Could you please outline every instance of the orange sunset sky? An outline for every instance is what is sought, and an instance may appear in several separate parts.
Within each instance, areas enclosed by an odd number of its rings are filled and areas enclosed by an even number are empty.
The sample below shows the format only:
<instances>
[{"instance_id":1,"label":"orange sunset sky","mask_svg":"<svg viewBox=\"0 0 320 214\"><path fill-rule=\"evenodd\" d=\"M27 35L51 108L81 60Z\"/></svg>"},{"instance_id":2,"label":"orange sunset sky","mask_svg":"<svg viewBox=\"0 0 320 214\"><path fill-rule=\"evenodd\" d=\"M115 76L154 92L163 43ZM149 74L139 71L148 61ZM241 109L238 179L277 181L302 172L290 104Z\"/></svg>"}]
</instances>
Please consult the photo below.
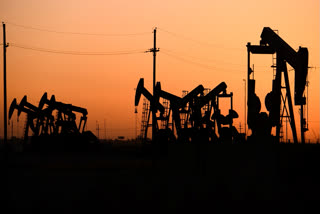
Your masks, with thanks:
<instances>
[{"instance_id":1,"label":"orange sunset sky","mask_svg":"<svg viewBox=\"0 0 320 214\"><path fill-rule=\"evenodd\" d=\"M27 94L29 102L37 105L44 92L48 92L49 98L53 93L58 101L71 103L88 109L88 124L87 129L96 134L96 121L101 125L100 138L104 138L104 120L106 125L106 138L121 136L133 139L139 133L142 103L138 108L138 115L134 114L134 101L135 89L140 77L145 78L146 88L152 92L152 53L142 53L153 46L153 28L158 26L157 37L157 45L160 49L157 58L157 81L161 81L162 89L179 96L183 95L182 90L191 90L200 84L211 89L223 81L227 82L229 92L234 92L234 108L240 116L233 122L236 127L244 123L244 83L247 73L247 56L246 43L259 44L262 29L267 26L277 30L280 36L296 51L300 46L307 47L309 51L309 88L309 130L306 134L306 140L316 141L319 136L319 0L271 0L267 1L247 0L238 1L192 0L163 1L143 0L132 1L112 0L67 0L6 0L2 0L0 8L0 20L6 23L8 48L7 53L7 81L8 109L14 97L19 103L23 96ZM256 90L265 112L264 101L265 96L272 88L272 55L253 55L251 59L255 66ZM0 104L0 136L3 136L3 76L1 71ZM20 129L17 129L16 112L13 118L15 136L21 137L25 116L21 116L19 123ZM73 51L77 53L105 53L105 55L81 55L61 54L65 51ZM20 47L56 50L60 53L41 52ZM288 71L292 90L294 87L294 71ZM296 123L299 123L299 108L294 106ZM126 51L132 53L127 55L107 55ZM0 63L2 72L3 54L1 50ZM8 129L8 136L11 137L11 125ZM300 131L298 137L300 141Z\"/></svg>"}]
</instances>

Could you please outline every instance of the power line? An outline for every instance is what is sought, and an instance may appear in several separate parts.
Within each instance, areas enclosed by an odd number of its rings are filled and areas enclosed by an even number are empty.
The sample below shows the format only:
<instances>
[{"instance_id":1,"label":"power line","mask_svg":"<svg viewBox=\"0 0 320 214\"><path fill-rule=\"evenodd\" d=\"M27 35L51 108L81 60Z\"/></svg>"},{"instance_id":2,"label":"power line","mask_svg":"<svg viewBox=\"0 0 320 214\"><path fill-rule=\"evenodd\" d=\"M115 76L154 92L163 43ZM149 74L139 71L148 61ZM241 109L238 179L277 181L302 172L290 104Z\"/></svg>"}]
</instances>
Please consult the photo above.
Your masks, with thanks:
<instances>
[{"instance_id":1,"label":"power line","mask_svg":"<svg viewBox=\"0 0 320 214\"><path fill-rule=\"evenodd\" d=\"M240 64L236 63L228 62L222 60L218 60L207 58L197 57L185 54L186 53L180 53L179 51L179 53L175 51L169 50L165 48L160 48L163 50L164 50L168 52L176 55L177 53L180 57L181 55L185 58L188 57L186 58L191 58L196 60L200 60L208 62L215 62L220 64L224 64L236 66L242 67L244 66L248 66L245 64ZM272 67L271 66L255 65L255 67L268 68Z\"/></svg>"},{"instance_id":2,"label":"power line","mask_svg":"<svg viewBox=\"0 0 320 214\"><path fill-rule=\"evenodd\" d=\"M173 54L183 55L184 57L191 58L196 60L200 60L210 62L208 61L213 62L221 63L225 64L239 66L246 66L246 64L242 64L232 63L220 60L215 60L215 59L199 57L188 55L184 53L179 53L175 51L170 50L165 48L161 48L161 49Z\"/></svg>"},{"instance_id":3,"label":"power line","mask_svg":"<svg viewBox=\"0 0 320 214\"><path fill-rule=\"evenodd\" d=\"M24 49L42 52L53 53L58 54L77 55L102 55L100 56L108 55L125 55L132 54L143 53L146 51L142 50L130 50L126 51L108 52L83 52L73 51L61 50L47 49L43 48L35 47L28 46L14 43L10 43L10 46L19 48Z\"/></svg>"},{"instance_id":4,"label":"power line","mask_svg":"<svg viewBox=\"0 0 320 214\"><path fill-rule=\"evenodd\" d=\"M217 48L224 49L239 51L243 51L246 49L239 48L227 47L222 45L214 44L207 42L198 40L185 36L181 34L179 34L166 30L162 28L158 28L159 30L175 37L181 38L182 39L191 41L200 45L208 46L212 46Z\"/></svg>"},{"instance_id":5,"label":"power line","mask_svg":"<svg viewBox=\"0 0 320 214\"><path fill-rule=\"evenodd\" d=\"M78 35L93 36L105 36L109 37L126 36L136 36L150 34L151 32L130 33L122 34L116 34L98 33L91 33L79 32L61 31L54 30L42 28L35 27L31 26L27 26L10 22L5 22L8 24L13 26L22 28L27 29L39 31L51 33L62 34Z\"/></svg>"},{"instance_id":6,"label":"power line","mask_svg":"<svg viewBox=\"0 0 320 214\"><path fill-rule=\"evenodd\" d=\"M231 70L220 68L214 67L206 64L195 62L184 58L179 56L177 56L167 52L168 51L164 51L160 52L166 55L181 61L191 64L197 65L197 66L211 70L220 70L229 71Z\"/></svg>"}]
</instances>

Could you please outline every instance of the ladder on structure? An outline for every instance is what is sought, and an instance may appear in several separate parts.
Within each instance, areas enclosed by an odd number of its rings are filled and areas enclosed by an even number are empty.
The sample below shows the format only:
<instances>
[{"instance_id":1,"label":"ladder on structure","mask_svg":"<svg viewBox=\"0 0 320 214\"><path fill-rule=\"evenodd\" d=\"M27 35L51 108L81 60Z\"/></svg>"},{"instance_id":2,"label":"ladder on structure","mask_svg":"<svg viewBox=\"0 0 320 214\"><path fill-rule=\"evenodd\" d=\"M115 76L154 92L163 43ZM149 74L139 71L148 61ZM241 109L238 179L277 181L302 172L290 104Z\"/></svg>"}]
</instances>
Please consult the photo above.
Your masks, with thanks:
<instances>
[{"instance_id":1,"label":"ladder on structure","mask_svg":"<svg viewBox=\"0 0 320 214\"><path fill-rule=\"evenodd\" d=\"M140 138L146 138L146 134L148 126L148 119L150 108L150 104L148 100L144 98L143 102L142 113L141 123L140 134Z\"/></svg>"},{"instance_id":2,"label":"ladder on structure","mask_svg":"<svg viewBox=\"0 0 320 214\"><path fill-rule=\"evenodd\" d=\"M187 128L188 124L186 124L188 118L187 117L187 113L183 113L179 116L181 116L181 128ZM182 93L182 98L188 94L188 91L187 90L183 90ZM184 107L187 108L184 110L186 110L190 107L188 106Z\"/></svg>"},{"instance_id":3,"label":"ladder on structure","mask_svg":"<svg viewBox=\"0 0 320 214\"><path fill-rule=\"evenodd\" d=\"M162 103L164 107L164 117L167 119L161 119L161 128L164 129L168 127L169 123L169 118L167 118L169 115L169 109L170 111L169 105L169 101L165 99L162 99Z\"/></svg>"}]
</instances>

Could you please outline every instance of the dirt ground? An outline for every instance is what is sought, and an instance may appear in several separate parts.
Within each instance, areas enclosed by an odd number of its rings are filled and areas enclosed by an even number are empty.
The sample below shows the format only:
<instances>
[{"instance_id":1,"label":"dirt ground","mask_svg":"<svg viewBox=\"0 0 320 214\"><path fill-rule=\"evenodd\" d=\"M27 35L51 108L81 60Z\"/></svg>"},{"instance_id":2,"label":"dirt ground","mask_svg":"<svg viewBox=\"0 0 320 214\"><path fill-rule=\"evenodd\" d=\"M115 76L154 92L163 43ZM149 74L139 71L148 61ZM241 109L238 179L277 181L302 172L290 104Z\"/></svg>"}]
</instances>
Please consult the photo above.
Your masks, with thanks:
<instances>
[{"instance_id":1,"label":"dirt ground","mask_svg":"<svg viewBox=\"0 0 320 214\"><path fill-rule=\"evenodd\" d=\"M34 212L75 213L82 211L93 213L105 213L111 210L122 212L144 211L152 213L198 212L202 209L214 210L223 204L226 209L239 209L229 205L235 202L245 207L252 207L252 202L272 205L280 203L285 211L289 207L303 211L307 205L306 201L319 201L320 197L319 173L320 153L320 145L274 145L270 146L262 145L258 146L252 145L171 145L161 149L161 153L153 153L151 149L144 149L139 146L110 146L94 152L10 152L2 153L4 166L3 170L7 176L6 185L6 191L2 191L2 195L7 201L8 209L14 213Z\"/></svg>"}]
</instances>

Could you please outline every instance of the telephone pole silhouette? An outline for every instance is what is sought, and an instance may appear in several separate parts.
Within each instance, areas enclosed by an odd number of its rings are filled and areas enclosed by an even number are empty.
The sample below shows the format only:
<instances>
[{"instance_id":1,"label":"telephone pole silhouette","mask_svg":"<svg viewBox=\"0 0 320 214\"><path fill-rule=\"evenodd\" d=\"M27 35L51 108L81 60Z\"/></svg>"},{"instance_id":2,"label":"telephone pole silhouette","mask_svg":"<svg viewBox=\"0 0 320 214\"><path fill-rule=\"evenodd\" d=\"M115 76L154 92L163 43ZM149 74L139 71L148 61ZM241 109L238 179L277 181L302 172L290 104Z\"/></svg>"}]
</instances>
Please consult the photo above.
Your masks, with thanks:
<instances>
[{"instance_id":1,"label":"telephone pole silhouette","mask_svg":"<svg viewBox=\"0 0 320 214\"><path fill-rule=\"evenodd\" d=\"M106 119L104 119L104 140L106 140Z\"/></svg>"},{"instance_id":2,"label":"telephone pole silhouette","mask_svg":"<svg viewBox=\"0 0 320 214\"><path fill-rule=\"evenodd\" d=\"M159 48L156 48L156 36L157 28L155 27L153 32L154 36L154 47L148 50L147 52L152 52L153 54L153 95L155 98L155 94L156 78L156 53L159 52ZM156 141L155 140L156 126L156 109L154 104L152 107L152 142Z\"/></svg>"},{"instance_id":3,"label":"telephone pole silhouette","mask_svg":"<svg viewBox=\"0 0 320 214\"><path fill-rule=\"evenodd\" d=\"M97 137L99 140L99 133L100 129L98 121L96 121L96 125Z\"/></svg>"},{"instance_id":4,"label":"telephone pole silhouette","mask_svg":"<svg viewBox=\"0 0 320 214\"><path fill-rule=\"evenodd\" d=\"M246 79L243 79L245 88L244 91L245 98L244 99L244 127L245 131L244 129L245 135L245 140L246 138L246 133L247 135L246 126L247 125L246 118L246 108L247 104L246 99L246 92L247 94L246 89Z\"/></svg>"},{"instance_id":5,"label":"telephone pole silhouette","mask_svg":"<svg viewBox=\"0 0 320 214\"><path fill-rule=\"evenodd\" d=\"M2 22L3 28L3 72L4 90L4 142L5 146L7 143L7 94L6 77L6 49L8 46L8 44L6 42L6 33L5 24L6 23Z\"/></svg>"}]
</instances>

